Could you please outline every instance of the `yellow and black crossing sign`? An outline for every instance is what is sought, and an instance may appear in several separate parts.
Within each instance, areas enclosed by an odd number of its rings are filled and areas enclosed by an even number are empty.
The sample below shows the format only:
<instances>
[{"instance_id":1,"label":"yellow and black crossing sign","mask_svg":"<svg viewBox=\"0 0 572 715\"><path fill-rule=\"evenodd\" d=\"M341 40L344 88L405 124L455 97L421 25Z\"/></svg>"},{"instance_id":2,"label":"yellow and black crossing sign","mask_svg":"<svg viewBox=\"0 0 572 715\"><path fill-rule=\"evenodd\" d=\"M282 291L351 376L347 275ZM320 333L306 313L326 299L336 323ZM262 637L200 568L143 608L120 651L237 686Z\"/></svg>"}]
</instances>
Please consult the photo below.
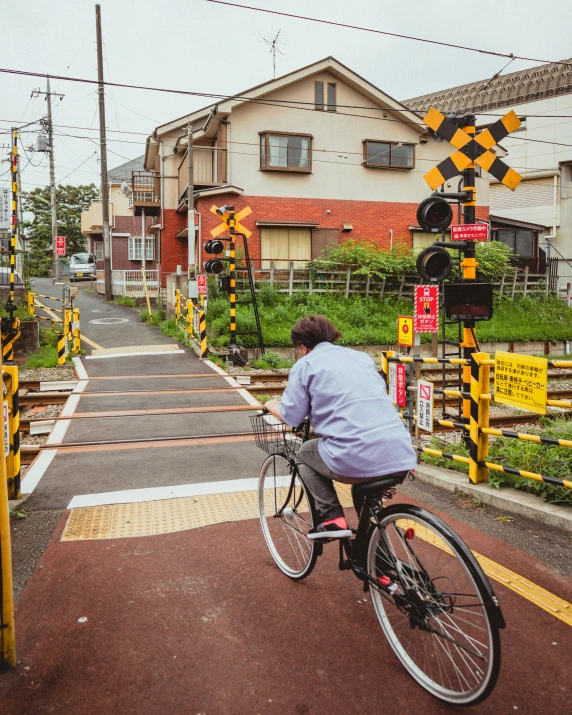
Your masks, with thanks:
<instances>
[{"instance_id":1,"label":"yellow and black crossing sign","mask_svg":"<svg viewBox=\"0 0 572 715\"><path fill-rule=\"evenodd\" d=\"M497 157L491 150L494 145L498 143L522 124L513 110L489 127L473 137L432 107L427 113L424 119L425 124L437 134L448 141L458 150L423 176L432 190L436 190L441 185L475 163L489 173L496 179L514 191L520 182L522 177L515 171Z\"/></svg>"},{"instance_id":2,"label":"yellow and black crossing sign","mask_svg":"<svg viewBox=\"0 0 572 715\"><path fill-rule=\"evenodd\" d=\"M211 236L215 238L228 229L233 228L235 233L244 234L248 239L251 235L251 232L239 223L253 212L249 206L234 214L234 207L231 212L226 206L219 208L213 205L209 211L214 214L222 221L221 225L215 228L210 231Z\"/></svg>"}]
</instances>

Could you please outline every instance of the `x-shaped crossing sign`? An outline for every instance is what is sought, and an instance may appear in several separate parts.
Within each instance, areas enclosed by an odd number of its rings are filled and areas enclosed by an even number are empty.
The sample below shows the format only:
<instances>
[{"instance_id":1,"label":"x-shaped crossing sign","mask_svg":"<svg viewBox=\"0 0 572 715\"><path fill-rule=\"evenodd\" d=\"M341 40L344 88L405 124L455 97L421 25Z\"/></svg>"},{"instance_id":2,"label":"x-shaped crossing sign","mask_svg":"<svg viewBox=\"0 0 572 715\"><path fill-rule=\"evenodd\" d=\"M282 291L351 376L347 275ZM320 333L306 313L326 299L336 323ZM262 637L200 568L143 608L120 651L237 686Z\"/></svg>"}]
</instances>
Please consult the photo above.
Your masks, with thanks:
<instances>
[{"instance_id":1,"label":"x-shaped crossing sign","mask_svg":"<svg viewBox=\"0 0 572 715\"><path fill-rule=\"evenodd\" d=\"M425 124L441 137L447 140L458 150L423 176L431 189L435 190L444 183L458 174L473 162L488 172L496 179L514 191L520 182L522 177L498 158L489 150L521 125L520 121L517 116L512 110L488 128L473 137L464 131L437 110L432 107L425 116L424 120Z\"/></svg>"},{"instance_id":2,"label":"x-shaped crossing sign","mask_svg":"<svg viewBox=\"0 0 572 715\"><path fill-rule=\"evenodd\" d=\"M223 222L218 226L210 231L212 237L215 238L230 228L234 228L235 232L243 234L248 238L251 236L251 232L243 226L241 225L240 221L252 213L252 211L249 206L234 214L234 218L232 220L230 212L226 211L221 217L217 212L217 208L214 204L209 210L214 214Z\"/></svg>"}]
</instances>

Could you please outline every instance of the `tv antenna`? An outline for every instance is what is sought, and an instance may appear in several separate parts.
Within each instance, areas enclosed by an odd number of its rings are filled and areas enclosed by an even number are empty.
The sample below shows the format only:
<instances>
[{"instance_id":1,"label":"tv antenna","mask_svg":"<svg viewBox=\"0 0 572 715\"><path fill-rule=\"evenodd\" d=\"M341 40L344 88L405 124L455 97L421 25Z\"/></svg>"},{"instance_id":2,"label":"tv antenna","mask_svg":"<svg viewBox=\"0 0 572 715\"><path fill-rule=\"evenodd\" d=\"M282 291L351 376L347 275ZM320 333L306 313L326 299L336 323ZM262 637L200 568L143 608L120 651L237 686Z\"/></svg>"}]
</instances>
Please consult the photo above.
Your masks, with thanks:
<instances>
[{"instance_id":1,"label":"tv antenna","mask_svg":"<svg viewBox=\"0 0 572 715\"><path fill-rule=\"evenodd\" d=\"M270 51L273 57L273 78L276 79L276 54L277 52L286 58L286 55L279 49L278 44L279 37L282 31L280 29L276 35L273 39L267 38L261 35L260 36L262 40L270 47Z\"/></svg>"}]
</instances>

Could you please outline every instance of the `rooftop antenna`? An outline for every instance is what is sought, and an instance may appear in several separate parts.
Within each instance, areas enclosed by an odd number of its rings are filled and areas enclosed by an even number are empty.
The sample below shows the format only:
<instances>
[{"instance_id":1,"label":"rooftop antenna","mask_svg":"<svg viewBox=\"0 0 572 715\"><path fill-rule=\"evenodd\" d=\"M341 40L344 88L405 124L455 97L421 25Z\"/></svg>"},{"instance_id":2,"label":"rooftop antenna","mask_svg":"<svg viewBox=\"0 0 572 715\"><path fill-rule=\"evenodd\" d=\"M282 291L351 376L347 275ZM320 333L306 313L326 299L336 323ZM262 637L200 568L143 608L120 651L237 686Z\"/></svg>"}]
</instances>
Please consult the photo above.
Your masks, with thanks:
<instances>
[{"instance_id":1,"label":"rooftop antenna","mask_svg":"<svg viewBox=\"0 0 572 715\"><path fill-rule=\"evenodd\" d=\"M273 78L276 79L276 54L277 52L283 56L286 57L282 51L278 48L278 39L282 31L280 29L276 35L273 39L271 39L261 36L262 40L269 45L273 58Z\"/></svg>"}]
</instances>

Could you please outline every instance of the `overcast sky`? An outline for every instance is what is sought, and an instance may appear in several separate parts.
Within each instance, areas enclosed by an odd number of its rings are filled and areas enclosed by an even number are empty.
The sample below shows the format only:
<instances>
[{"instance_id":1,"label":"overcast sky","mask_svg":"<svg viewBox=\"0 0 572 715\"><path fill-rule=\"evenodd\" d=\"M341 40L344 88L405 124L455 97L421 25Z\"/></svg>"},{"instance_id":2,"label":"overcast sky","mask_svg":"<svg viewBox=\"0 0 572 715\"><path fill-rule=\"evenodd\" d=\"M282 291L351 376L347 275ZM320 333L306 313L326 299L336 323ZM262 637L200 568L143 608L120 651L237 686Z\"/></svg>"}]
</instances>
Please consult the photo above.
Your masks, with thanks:
<instances>
[{"instance_id":1,"label":"overcast sky","mask_svg":"<svg viewBox=\"0 0 572 715\"><path fill-rule=\"evenodd\" d=\"M508 61L501 58L213 4L202 0L101 0L105 80L220 94L235 94L272 78L272 55L263 38L272 39L280 30L277 75L285 74L330 54L395 98L401 100L495 75ZM351 0L244 0L245 4L427 38L547 60L557 60L572 57L571 23L572 15L570 0L483 0L469 5L456 0ZM0 67L96 79L95 4L88 0L23 0L7 9L7 0L3 0ZM54 97L56 180L68 184L99 183L97 94L95 86L54 80L51 89L66 95L62 101ZM114 167L143 153L145 136L156 126L211 102L207 99L128 89L106 88L107 130L109 142L108 167ZM13 121L32 121L46 115L45 96L29 99L33 88L45 89L44 79L0 74L0 132L9 129ZM48 157L26 149L36 142L37 133L21 135L27 152L22 161L24 190L48 183ZM536 63L513 61L505 72L522 70ZM0 184L7 181L7 163L0 164ZM10 134L0 134L0 146L10 143Z\"/></svg>"}]
</instances>

